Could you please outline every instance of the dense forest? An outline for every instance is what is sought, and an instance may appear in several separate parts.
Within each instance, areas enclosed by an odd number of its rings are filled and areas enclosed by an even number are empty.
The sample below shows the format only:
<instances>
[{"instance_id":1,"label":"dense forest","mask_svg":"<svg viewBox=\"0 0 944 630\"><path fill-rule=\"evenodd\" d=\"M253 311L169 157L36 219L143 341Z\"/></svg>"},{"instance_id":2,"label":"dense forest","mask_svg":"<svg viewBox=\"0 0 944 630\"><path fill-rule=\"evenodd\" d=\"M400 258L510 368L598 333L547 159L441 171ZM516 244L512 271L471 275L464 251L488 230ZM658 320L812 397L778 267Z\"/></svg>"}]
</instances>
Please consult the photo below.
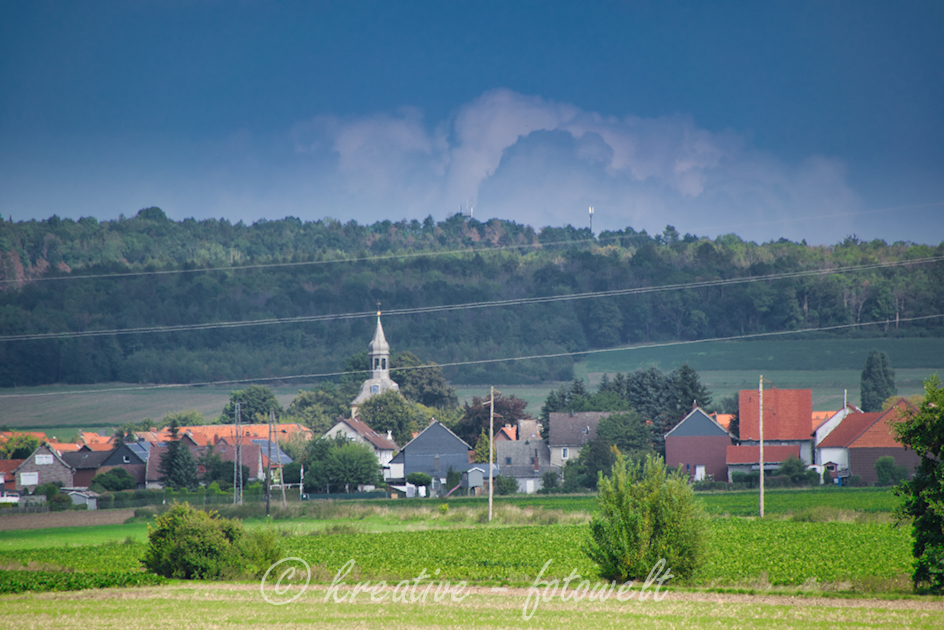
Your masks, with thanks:
<instances>
[{"instance_id":1,"label":"dense forest","mask_svg":"<svg viewBox=\"0 0 944 630\"><path fill-rule=\"evenodd\" d=\"M714 240L678 232L671 226L656 236L630 229L597 234L568 226L539 229L497 219L484 223L457 215L442 221L382 221L369 226L329 219L307 222L291 218L248 225L220 220L169 220L159 208L147 208L130 218L99 222L93 218L14 222L0 219L0 386L105 382L179 383L342 372L346 358L363 350L373 334L373 313L381 303L387 337L395 351L406 351L444 365L446 378L459 383L521 383L572 379L574 356L457 366L452 363L536 355L561 354L653 341L708 338L874 322L882 325L836 331L832 334L923 336L944 334L941 318L906 323L899 320L944 313L944 261L840 271L844 268L944 256L944 246L860 241L851 236L835 246L815 247L783 240L756 245L729 234ZM182 325L183 330L17 340L11 336ZM401 315L399 310L497 301L512 300L512 304ZM264 325L191 328L198 325L332 315L319 321L290 321ZM609 291L616 295L522 304L517 300Z\"/></svg>"}]
</instances>

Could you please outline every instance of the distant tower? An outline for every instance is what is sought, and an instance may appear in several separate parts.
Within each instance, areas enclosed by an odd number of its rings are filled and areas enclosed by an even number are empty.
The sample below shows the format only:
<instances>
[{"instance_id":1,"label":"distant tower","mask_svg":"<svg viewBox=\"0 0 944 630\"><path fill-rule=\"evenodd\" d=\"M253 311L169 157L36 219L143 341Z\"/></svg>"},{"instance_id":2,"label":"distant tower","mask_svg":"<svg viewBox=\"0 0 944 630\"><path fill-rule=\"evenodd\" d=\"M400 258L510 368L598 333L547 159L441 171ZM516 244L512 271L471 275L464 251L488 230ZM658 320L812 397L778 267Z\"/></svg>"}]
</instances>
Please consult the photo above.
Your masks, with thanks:
<instances>
[{"instance_id":1,"label":"distant tower","mask_svg":"<svg viewBox=\"0 0 944 630\"><path fill-rule=\"evenodd\" d=\"M370 378L363 383L361 391L351 404L352 418L356 417L359 406L372 396L391 390L398 391L399 385L390 379L389 370L390 347L386 340L380 319L381 313L377 311L377 324L373 338L368 347L370 364Z\"/></svg>"}]
</instances>

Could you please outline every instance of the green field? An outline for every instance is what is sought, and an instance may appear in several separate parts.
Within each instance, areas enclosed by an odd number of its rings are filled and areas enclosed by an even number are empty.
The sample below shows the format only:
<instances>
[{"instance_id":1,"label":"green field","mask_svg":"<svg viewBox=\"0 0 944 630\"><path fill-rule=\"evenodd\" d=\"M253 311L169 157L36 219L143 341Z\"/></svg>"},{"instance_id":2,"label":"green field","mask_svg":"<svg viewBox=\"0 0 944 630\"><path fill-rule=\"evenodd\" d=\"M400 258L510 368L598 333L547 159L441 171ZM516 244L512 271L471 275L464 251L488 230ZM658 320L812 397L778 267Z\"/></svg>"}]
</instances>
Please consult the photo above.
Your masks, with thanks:
<instances>
[{"instance_id":1,"label":"green field","mask_svg":"<svg viewBox=\"0 0 944 630\"><path fill-rule=\"evenodd\" d=\"M628 372L653 365L669 372L687 362L699 372L701 379L717 398L755 387L760 373L775 387L783 389L812 388L814 410L841 408L844 388L851 403L858 403L861 371L869 350L875 348L888 352L895 371L899 393L905 396L923 392L923 381L934 372L944 373L944 338L904 338L846 339L824 338L812 340L773 339L750 341L701 343L662 347L641 346L626 350L585 355L575 366L575 375L596 384L604 373ZM79 430L107 430L129 422L139 422L145 418L159 419L172 412L196 408L210 420L218 416L235 386L162 388L115 384L0 389L0 407L0 424L14 428L42 430L63 439ZM530 385L495 385L505 396L514 395L528 402L528 412L537 416L548 393L562 384L554 382ZM305 383L270 385L283 406L287 406ZM488 386L456 384L460 402L470 402L473 396L487 396ZM127 391L108 391L125 387L136 387Z\"/></svg>"},{"instance_id":2,"label":"green field","mask_svg":"<svg viewBox=\"0 0 944 630\"><path fill-rule=\"evenodd\" d=\"M753 370L767 372L771 370L806 371L862 370L869 350L874 348L888 353L892 367L896 369L944 369L944 338L840 338L825 337L817 339L796 340L786 339L763 339L744 341L712 342L663 346L640 346L625 350L586 355L586 372L625 372L654 365L664 370L674 369L686 362L697 371L730 371Z\"/></svg>"}]
</instances>

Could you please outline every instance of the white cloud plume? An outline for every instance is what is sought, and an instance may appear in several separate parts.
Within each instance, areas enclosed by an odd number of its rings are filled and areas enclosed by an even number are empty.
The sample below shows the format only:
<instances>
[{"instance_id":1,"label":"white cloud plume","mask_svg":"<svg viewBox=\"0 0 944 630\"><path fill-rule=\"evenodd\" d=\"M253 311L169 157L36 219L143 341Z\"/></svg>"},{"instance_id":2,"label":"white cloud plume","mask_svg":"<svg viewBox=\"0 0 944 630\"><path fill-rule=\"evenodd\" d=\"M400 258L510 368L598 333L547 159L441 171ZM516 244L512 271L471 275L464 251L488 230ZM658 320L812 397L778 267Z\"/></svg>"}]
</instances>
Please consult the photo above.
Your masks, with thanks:
<instances>
[{"instance_id":1,"label":"white cloud plume","mask_svg":"<svg viewBox=\"0 0 944 630\"><path fill-rule=\"evenodd\" d=\"M359 118L320 117L295 127L292 134L300 151L334 155L334 175L320 173L329 188L336 175L352 209L380 218L368 208L383 207L383 216L445 216L470 199L477 200L478 216L501 216L540 226L579 217L585 205L597 205L601 228L632 226L654 230L671 223L703 226L706 232L747 223L776 222L783 214L804 213L814 216L827 210L856 208L858 200L845 181L844 165L835 158L815 156L793 166L750 148L737 132L701 129L690 116L674 115L654 118L606 116L570 105L503 89L490 91L459 108L449 120L431 124L418 109L404 108L393 114L380 113Z\"/></svg>"}]
</instances>

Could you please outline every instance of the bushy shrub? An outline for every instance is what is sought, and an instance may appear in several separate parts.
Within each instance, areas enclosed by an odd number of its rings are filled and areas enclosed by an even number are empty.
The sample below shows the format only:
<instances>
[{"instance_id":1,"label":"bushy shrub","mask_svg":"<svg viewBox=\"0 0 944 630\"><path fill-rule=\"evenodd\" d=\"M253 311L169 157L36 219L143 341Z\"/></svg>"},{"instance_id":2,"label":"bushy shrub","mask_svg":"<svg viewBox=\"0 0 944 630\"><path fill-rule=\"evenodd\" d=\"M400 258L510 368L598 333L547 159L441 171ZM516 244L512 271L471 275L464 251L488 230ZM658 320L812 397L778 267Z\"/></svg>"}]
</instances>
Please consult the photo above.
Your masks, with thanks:
<instances>
[{"instance_id":1,"label":"bushy shrub","mask_svg":"<svg viewBox=\"0 0 944 630\"><path fill-rule=\"evenodd\" d=\"M907 479L909 475L909 469L905 466L897 466L893 456L884 456L877 459L874 467L877 475L877 485L882 486L896 485L901 481Z\"/></svg>"},{"instance_id":2,"label":"bushy shrub","mask_svg":"<svg viewBox=\"0 0 944 630\"><path fill-rule=\"evenodd\" d=\"M706 518L684 473L677 470L670 472L660 457L649 455L642 461L628 461L620 454L608 478L600 474L598 502L600 512L592 518L590 525L590 540L584 552L600 567L601 577L614 580L644 579L660 559L666 559L666 569L681 578L690 578L700 563L704 554Z\"/></svg>"},{"instance_id":3,"label":"bushy shrub","mask_svg":"<svg viewBox=\"0 0 944 630\"><path fill-rule=\"evenodd\" d=\"M271 531L246 532L239 521L220 518L218 514L194 509L187 503L174 505L168 512L157 518L155 526L149 526L149 545L142 564L150 571L165 577L184 579L219 579L245 575L260 576L278 559L280 554L277 535Z\"/></svg>"},{"instance_id":4,"label":"bushy shrub","mask_svg":"<svg viewBox=\"0 0 944 630\"><path fill-rule=\"evenodd\" d=\"M508 495L517 493L518 489L518 485L517 481L514 477L498 475L494 478L495 486L495 494L502 495Z\"/></svg>"},{"instance_id":5,"label":"bushy shrub","mask_svg":"<svg viewBox=\"0 0 944 630\"><path fill-rule=\"evenodd\" d=\"M114 468L105 473L101 473L92 478L90 485L90 489L99 492L112 491L133 490L136 485L134 477L124 469L120 468Z\"/></svg>"},{"instance_id":6,"label":"bushy shrub","mask_svg":"<svg viewBox=\"0 0 944 630\"><path fill-rule=\"evenodd\" d=\"M73 504L71 497L68 494L58 493L48 499L48 503L50 511L63 511L72 508Z\"/></svg>"}]
</instances>

